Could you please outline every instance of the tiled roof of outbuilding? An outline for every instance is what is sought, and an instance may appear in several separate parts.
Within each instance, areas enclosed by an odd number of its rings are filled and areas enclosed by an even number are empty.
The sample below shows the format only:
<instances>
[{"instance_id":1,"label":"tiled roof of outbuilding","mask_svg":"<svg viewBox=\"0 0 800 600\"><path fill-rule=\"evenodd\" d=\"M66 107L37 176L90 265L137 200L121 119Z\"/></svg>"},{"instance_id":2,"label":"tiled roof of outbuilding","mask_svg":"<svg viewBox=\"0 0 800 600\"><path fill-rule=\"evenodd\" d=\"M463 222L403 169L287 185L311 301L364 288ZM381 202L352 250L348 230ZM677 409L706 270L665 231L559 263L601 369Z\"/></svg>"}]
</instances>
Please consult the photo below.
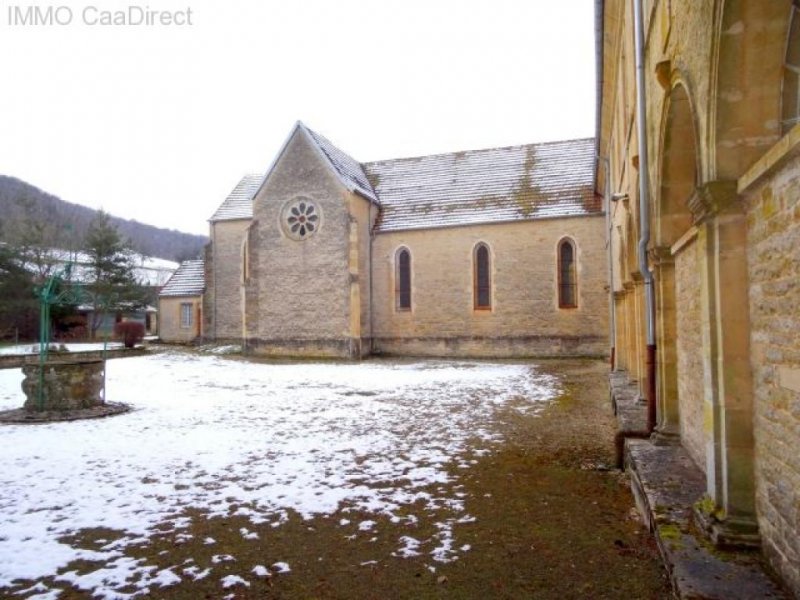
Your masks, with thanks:
<instances>
[{"instance_id":1,"label":"tiled roof of outbuilding","mask_svg":"<svg viewBox=\"0 0 800 600\"><path fill-rule=\"evenodd\" d=\"M182 262L178 268L164 286L158 296L195 296L204 293L205 283L204 260L200 259L198 260L190 260Z\"/></svg>"},{"instance_id":2,"label":"tiled roof of outbuilding","mask_svg":"<svg viewBox=\"0 0 800 600\"><path fill-rule=\"evenodd\" d=\"M594 139L572 140L372 162L363 165L381 203L380 217L375 229L382 231L435 228L473 224L598 214L602 213L601 204L593 189Z\"/></svg>"},{"instance_id":3,"label":"tiled roof of outbuilding","mask_svg":"<svg viewBox=\"0 0 800 600\"><path fill-rule=\"evenodd\" d=\"M365 173L361 164L334 145L326 138L300 123L300 125L310 136L327 158L348 189L359 193L374 202L379 203L378 197Z\"/></svg>"},{"instance_id":4,"label":"tiled roof of outbuilding","mask_svg":"<svg viewBox=\"0 0 800 600\"><path fill-rule=\"evenodd\" d=\"M210 219L211 222L218 221L244 219L248 219L252 218L252 204L254 196L263 182L264 176L252 174L243 177Z\"/></svg>"}]
</instances>

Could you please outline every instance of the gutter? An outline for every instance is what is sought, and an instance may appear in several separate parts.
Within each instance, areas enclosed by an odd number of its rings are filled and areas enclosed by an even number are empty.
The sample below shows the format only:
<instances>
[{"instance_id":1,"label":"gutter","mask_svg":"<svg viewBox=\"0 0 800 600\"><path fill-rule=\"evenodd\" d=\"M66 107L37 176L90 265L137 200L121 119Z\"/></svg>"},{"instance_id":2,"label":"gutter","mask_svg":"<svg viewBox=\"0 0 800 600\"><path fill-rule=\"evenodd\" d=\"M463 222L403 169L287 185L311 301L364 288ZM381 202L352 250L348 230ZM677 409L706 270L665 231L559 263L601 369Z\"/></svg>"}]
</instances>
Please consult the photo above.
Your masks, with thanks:
<instances>
[{"instance_id":1,"label":"gutter","mask_svg":"<svg viewBox=\"0 0 800 600\"><path fill-rule=\"evenodd\" d=\"M648 431L653 432L656 422L656 407L655 388L656 367L655 312L653 282L653 275L648 266L647 253L650 237L649 167L647 136L644 60L644 30L642 0L632 0L634 12L636 83L637 132L639 156L639 208L640 236L638 247L639 268L644 280L645 290L646 337L647 347L645 392L648 410Z\"/></svg>"}]
</instances>

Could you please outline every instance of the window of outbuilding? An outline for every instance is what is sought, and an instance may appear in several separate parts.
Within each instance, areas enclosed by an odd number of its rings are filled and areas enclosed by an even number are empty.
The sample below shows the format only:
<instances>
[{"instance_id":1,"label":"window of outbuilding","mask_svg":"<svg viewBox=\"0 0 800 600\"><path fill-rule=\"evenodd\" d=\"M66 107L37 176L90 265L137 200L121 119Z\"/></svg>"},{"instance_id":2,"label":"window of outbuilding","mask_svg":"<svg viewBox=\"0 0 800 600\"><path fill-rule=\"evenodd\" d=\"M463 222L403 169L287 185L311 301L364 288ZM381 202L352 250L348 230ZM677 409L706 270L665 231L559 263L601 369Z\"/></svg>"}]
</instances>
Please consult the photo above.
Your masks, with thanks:
<instances>
[{"instance_id":1,"label":"window of outbuilding","mask_svg":"<svg viewBox=\"0 0 800 600\"><path fill-rule=\"evenodd\" d=\"M575 247L573 241L565 238L558 243L558 263L557 267L558 275L558 296L559 308L577 308L577 282L575 258Z\"/></svg>"},{"instance_id":2,"label":"window of outbuilding","mask_svg":"<svg viewBox=\"0 0 800 600\"><path fill-rule=\"evenodd\" d=\"M192 303L180 303L180 324L181 328L191 328L193 324L193 307Z\"/></svg>"},{"instance_id":3,"label":"window of outbuilding","mask_svg":"<svg viewBox=\"0 0 800 600\"><path fill-rule=\"evenodd\" d=\"M474 309L485 310L491 309L492 300L491 297L491 275L490 254L488 246L484 243L480 243L475 247L474 254Z\"/></svg>"},{"instance_id":4,"label":"window of outbuilding","mask_svg":"<svg viewBox=\"0 0 800 600\"><path fill-rule=\"evenodd\" d=\"M784 134L800 121L800 0L794 0L792 4L790 21L786 44L784 68L782 107L782 126Z\"/></svg>"},{"instance_id":5,"label":"window of outbuilding","mask_svg":"<svg viewBox=\"0 0 800 600\"><path fill-rule=\"evenodd\" d=\"M410 250L403 248L397 252L396 259L395 292L396 306L397 310L411 310L411 259Z\"/></svg>"}]
</instances>

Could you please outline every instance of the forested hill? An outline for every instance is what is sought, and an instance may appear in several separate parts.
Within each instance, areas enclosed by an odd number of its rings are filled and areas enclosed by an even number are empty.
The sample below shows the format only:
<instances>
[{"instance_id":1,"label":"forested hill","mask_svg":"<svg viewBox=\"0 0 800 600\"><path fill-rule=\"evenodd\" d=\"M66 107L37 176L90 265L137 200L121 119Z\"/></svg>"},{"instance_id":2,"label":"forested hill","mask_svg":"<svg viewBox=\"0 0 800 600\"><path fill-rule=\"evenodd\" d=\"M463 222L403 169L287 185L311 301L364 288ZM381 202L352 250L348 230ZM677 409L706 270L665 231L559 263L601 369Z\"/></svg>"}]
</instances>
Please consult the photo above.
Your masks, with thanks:
<instances>
[{"instance_id":1,"label":"forested hill","mask_svg":"<svg viewBox=\"0 0 800 600\"><path fill-rule=\"evenodd\" d=\"M0 175L0 241L7 241L8 229L16 221L27 218L41 218L62 223L75 243L79 245L83 238L87 227L97 213L94 209L67 202L38 188L16 178ZM206 237L157 227L132 220L119 218L112 215L111 220L117 227L121 237L130 239L135 250L143 255L177 261L200 257Z\"/></svg>"}]
</instances>

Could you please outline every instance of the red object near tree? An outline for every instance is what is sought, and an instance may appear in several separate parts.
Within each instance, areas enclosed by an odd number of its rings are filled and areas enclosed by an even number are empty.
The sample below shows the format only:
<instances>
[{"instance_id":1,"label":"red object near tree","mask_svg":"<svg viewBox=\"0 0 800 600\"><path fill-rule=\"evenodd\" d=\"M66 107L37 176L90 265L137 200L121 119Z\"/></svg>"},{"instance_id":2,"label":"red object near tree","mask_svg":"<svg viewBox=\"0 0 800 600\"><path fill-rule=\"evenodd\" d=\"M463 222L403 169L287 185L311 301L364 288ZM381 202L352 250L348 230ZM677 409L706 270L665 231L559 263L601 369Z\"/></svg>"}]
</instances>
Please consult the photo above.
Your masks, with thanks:
<instances>
[{"instance_id":1,"label":"red object near tree","mask_svg":"<svg viewBox=\"0 0 800 600\"><path fill-rule=\"evenodd\" d=\"M132 348L143 340L145 332L144 324L133 321L117 322L114 327L114 333L117 338L122 338L125 348Z\"/></svg>"}]
</instances>

